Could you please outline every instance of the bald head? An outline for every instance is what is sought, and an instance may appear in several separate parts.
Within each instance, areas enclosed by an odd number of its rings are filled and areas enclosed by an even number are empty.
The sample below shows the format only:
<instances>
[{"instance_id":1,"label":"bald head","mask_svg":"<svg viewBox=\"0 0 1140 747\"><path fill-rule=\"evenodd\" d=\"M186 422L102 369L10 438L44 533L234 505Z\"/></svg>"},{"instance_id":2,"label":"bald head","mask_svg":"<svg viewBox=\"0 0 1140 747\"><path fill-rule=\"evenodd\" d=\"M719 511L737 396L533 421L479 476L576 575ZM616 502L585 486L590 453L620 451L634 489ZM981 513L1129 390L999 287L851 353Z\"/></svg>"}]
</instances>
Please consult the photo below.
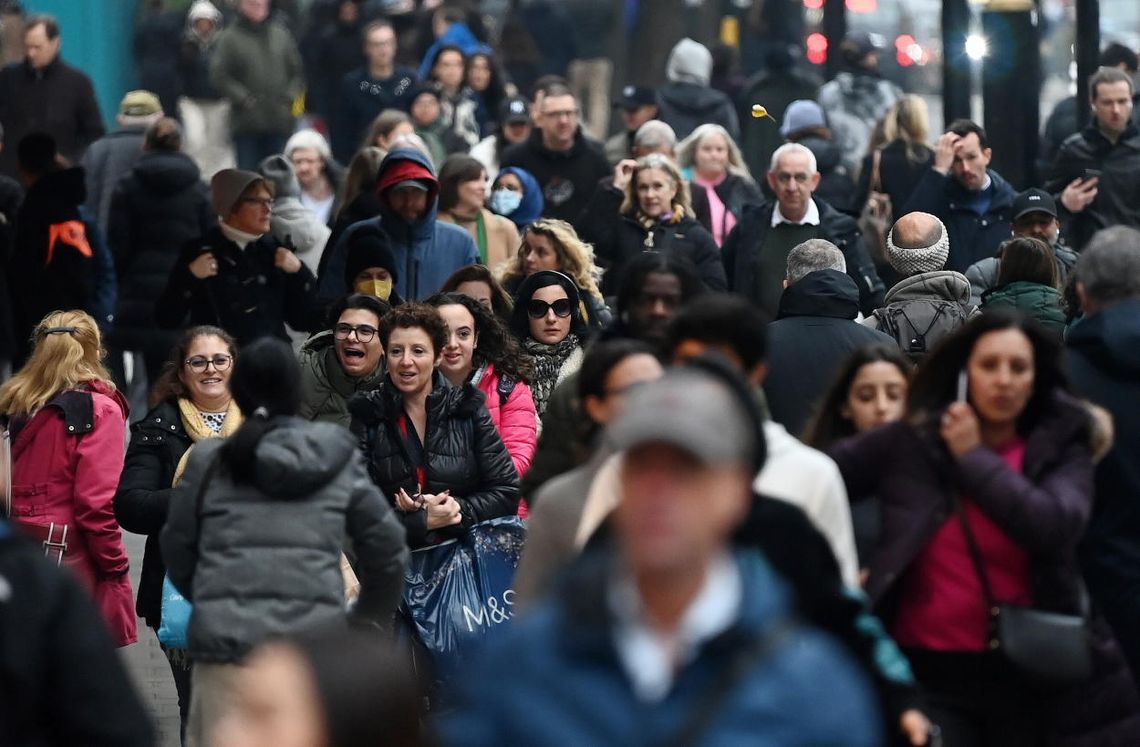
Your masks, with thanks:
<instances>
[{"instance_id":1,"label":"bald head","mask_svg":"<svg viewBox=\"0 0 1140 747\"><path fill-rule=\"evenodd\" d=\"M909 249L917 249L932 246L940 240L942 233L942 224L938 218L930 214L921 212L912 212L901 217L894 225L892 232L893 243L900 248Z\"/></svg>"}]
</instances>

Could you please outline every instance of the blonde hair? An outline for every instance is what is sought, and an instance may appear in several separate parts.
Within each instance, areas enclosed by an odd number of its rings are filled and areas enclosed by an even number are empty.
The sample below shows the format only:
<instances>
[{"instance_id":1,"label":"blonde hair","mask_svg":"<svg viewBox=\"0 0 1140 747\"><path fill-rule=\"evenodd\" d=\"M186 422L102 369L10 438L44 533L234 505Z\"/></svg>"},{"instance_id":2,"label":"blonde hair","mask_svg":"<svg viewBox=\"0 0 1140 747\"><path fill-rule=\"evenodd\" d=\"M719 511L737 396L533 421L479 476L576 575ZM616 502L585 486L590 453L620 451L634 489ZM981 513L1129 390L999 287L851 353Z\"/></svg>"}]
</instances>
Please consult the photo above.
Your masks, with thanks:
<instances>
[{"instance_id":1,"label":"blonde hair","mask_svg":"<svg viewBox=\"0 0 1140 747\"><path fill-rule=\"evenodd\" d=\"M750 171L744 161L741 150L723 126L713 123L707 123L699 126L677 146L677 162L681 169L696 169L696 152L703 140L708 136L714 134L720 135L725 141L728 152L727 172L749 180L753 179Z\"/></svg>"},{"instance_id":2,"label":"blonde hair","mask_svg":"<svg viewBox=\"0 0 1140 747\"><path fill-rule=\"evenodd\" d=\"M624 215L633 216L637 214L639 208L636 196L638 177L642 171L652 169L664 171L673 182L676 187L676 193L673 199L672 208L674 212L679 211L684 215L691 218L696 216L692 209L688 183L684 178L678 166L672 159L660 154L650 154L639 159L634 169L621 206L619 211Z\"/></svg>"},{"instance_id":3,"label":"blonde hair","mask_svg":"<svg viewBox=\"0 0 1140 747\"><path fill-rule=\"evenodd\" d=\"M595 264L593 247L579 238L574 228L564 220L541 218L523 229L520 245L514 256L507 260L499 269L499 280L504 286L525 275L524 264L526 249L525 238L532 233L548 238L554 246L559 262L559 271L573 279L578 288L600 299L602 295L598 286L602 270Z\"/></svg>"},{"instance_id":4,"label":"blonde hair","mask_svg":"<svg viewBox=\"0 0 1140 747\"><path fill-rule=\"evenodd\" d=\"M34 350L25 365L6 383L0 388L0 412L9 415L29 415L40 409L59 393L88 382L99 381L109 388L114 389L110 374L102 362L103 352L99 330L94 318L82 311L51 311L33 330Z\"/></svg>"},{"instance_id":5,"label":"blonde hair","mask_svg":"<svg viewBox=\"0 0 1140 747\"><path fill-rule=\"evenodd\" d=\"M884 142L888 143L902 139L905 143L908 156L913 160L920 160L920 146L928 146L929 134L929 116L927 104L919 95L906 94L889 111L884 121Z\"/></svg>"}]
</instances>

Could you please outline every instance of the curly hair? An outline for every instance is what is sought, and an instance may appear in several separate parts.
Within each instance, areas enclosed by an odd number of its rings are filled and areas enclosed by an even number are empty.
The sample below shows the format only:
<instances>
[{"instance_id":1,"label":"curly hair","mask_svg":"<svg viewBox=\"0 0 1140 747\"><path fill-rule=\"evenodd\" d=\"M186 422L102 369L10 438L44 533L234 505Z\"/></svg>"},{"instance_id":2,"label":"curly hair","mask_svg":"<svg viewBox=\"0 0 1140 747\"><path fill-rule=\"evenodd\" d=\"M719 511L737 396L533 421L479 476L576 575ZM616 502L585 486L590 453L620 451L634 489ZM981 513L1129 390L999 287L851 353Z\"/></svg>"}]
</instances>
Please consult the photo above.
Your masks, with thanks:
<instances>
[{"instance_id":1,"label":"curly hair","mask_svg":"<svg viewBox=\"0 0 1140 747\"><path fill-rule=\"evenodd\" d=\"M478 340L478 346L474 352L475 369L484 363L493 363L497 372L509 374L527 383L533 374L533 365L530 357L524 354L517 340L501 320L476 301L467 295L455 292L440 292L427 299L426 304L436 308L448 305L461 305L471 314L475 322L475 330Z\"/></svg>"},{"instance_id":2,"label":"curly hair","mask_svg":"<svg viewBox=\"0 0 1140 747\"><path fill-rule=\"evenodd\" d=\"M593 246L580 239L573 226L564 220L541 218L523 229L519 250L499 270L499 280L505 286L512 287L525 276L524 264L526 252L526 237L533 234L549 238L559 259L559 271L572 278L579 289L600 299L602 295L598 285L602 272L595 262Z\"/></svg>"},{"instance_id":3,"label":"curly hair","mask_svg":"<svg viewBox=\"0 0 1140 747\"><path fill-rule=\"evenodd\" d=\"M402 328L406 329L419 328L427 334L433 346L433 355L439 356L447 342L448 331L446 325L435 307L422 303L406 303L396 307L381 319L379 333L382 346L387 351L391 334L395 329Z\"/></svg>"}]
</instances>

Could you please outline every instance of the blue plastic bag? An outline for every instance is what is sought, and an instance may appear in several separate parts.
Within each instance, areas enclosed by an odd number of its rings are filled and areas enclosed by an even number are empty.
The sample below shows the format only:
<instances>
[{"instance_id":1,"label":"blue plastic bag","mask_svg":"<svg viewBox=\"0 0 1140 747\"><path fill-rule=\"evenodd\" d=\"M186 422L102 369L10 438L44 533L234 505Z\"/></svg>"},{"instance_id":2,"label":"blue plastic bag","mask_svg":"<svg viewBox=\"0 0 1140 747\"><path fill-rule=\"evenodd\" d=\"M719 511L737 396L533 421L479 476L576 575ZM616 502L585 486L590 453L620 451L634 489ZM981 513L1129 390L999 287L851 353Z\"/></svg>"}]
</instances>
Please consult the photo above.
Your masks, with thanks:
<instances>
[{"instance_id":1,"label":"blue plastic bag","mask_svg":"<svg viewBox=\"0 0 1140 747\"><path fill-rule=\"evenodd\" d=\"M164 576L161 600L161 618L157 636L162 644L168 648L181 649L187 648L187 634L189 622L192 611L192 605L174 586L170 580L169 576Z\"/></svg>"},{"instance_id":2,"label":"blue plastic bag","mask_svg":"<svg viewBox=\"0 0 1140 747\"><path fill-rule=\"evenodd\" d=\"M474 525L461 538L413 551L405 579L405 587L400 612L412 638L428 654L437 681L446 681L455 672L481 639L497 626L511 619L514 593L512 585L525 537L525 526L518 516L494 519Z\"/></svg>"}]
</instances>

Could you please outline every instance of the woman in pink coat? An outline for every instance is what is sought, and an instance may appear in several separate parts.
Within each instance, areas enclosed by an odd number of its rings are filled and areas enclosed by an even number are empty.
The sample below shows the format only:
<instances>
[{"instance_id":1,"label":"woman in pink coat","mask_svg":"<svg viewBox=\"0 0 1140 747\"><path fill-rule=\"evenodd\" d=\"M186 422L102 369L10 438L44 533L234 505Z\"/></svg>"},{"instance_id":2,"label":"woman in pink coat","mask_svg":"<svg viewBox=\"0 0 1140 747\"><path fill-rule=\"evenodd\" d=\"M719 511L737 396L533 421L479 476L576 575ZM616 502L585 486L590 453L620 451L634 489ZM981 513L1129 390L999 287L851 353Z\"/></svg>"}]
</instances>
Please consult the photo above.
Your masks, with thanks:
<instances>
[{"instance_id":1,"label":"woman in pink coat","mask_svg":"<svg viewBox=\"0 0 1140 747\"><path fill-rule=\"evenodd\" d=\"M14 524L43 544L47 559L70 567L91 591L118 646L135 642L137 633L127 556L113 509L113 500L124 461L127 406L101 361L102 349L99 330L93 318L81 311L58 311L48 314L33 330L35 348L25 366L0 388L0 416L11 434L12 466L11 518Z\"/></svg>"}]
</instances>

